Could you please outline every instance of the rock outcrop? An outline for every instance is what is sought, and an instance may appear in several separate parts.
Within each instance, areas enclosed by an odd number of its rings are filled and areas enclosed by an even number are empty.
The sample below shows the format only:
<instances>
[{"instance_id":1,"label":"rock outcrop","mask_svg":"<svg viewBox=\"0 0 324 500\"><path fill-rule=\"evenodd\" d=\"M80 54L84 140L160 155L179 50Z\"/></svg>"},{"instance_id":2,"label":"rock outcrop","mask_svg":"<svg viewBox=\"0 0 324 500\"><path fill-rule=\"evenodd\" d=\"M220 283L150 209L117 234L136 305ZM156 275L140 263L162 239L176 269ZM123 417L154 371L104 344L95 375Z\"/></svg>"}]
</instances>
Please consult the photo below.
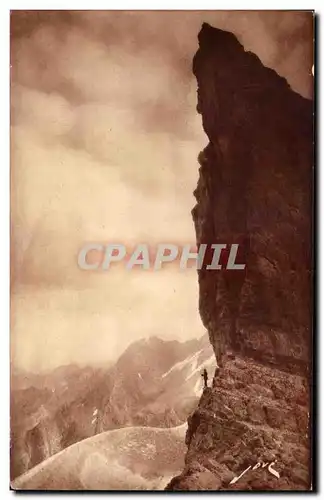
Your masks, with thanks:
<instances>
[{"instance_id":1,"label":"rock outcrop","mask_svg":"<svg viewBox=\"0 0 324 500\"><path fill-rule=\"evenodd\" d=\"M205 390L197 408L188 420L186 467L182 474L169 483L168 490L311 490L310 383L312 372L312 245L313 103L292 91L287 82L271 69L264 67L256 55L246 51L234 35L204 24L199 34L199 49L194 58L193 70L198 82L198 110L209 142L198 158L200 164L198 185L195 191L197 203L192 211L198 244L239 243L238 261L245 264L245 270L211 270L206 267L211 257L208 251L199 274L199 310L220 368L215 374L212 387ZM247 469L240 479L231 481Z\"/></svg>"}]
</instances>

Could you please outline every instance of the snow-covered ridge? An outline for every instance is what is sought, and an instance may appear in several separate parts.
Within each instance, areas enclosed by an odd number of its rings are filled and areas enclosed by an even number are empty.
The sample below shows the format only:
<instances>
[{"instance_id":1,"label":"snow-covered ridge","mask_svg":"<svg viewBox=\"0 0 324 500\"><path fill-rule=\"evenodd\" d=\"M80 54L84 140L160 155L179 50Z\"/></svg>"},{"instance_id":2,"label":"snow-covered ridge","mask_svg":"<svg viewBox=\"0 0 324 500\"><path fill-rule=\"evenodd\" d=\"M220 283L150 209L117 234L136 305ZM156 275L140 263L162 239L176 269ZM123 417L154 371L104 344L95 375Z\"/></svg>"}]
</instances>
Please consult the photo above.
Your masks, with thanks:
<instances>
[{"instance_id":1,"label":"snow-covered ridge","mask_svg":"<svg viewBox=\"0 0 324 500\"><path fill-rule=\"evenodd\" d=\"M199 355L203 350L203 348L192 355L187 357L187 358L182 361L178 362L174 365L166 372L162 375L162 378L164 378L174 371L183 369L184 367L188 367L191 363L192 367L193 372L194 371L197 365Z\"/></svg>"},{"instance_id":2,"label":"snow-covered ridge","mask_svg":"<svg viewBox=\"0 0 324 500\"><path fill-rule=\"evenodd\" d=\"M63 489L114 490L127 489L131 490L162 489L174 473L178 473L183 465L183 460L185 448L184 439L187 423L172 428L132 427L107 431L74 444L39 464L13 481L11 485L14 490L22 490L39 489L52 490Z\"/></svg>"}]
</instances>

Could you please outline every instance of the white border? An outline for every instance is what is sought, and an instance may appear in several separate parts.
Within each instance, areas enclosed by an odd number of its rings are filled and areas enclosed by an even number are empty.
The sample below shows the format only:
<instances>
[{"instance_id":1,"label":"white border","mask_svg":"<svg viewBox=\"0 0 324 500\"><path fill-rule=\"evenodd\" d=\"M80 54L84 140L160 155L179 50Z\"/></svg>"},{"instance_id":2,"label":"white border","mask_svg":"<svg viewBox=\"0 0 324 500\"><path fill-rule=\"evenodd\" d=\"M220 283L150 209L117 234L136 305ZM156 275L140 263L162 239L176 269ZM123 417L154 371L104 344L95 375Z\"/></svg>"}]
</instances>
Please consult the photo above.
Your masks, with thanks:
<instances>
[{"instance_id":1,"label":"white border","mask_svg":"<svg viewBox=\"0 0 324 500\"><path fill-rule=\"evenodd\" d=\"M40 10L48 9L77 10L179 10L271 10L279 9L292 10L315 10L317 14L321 14L321 4L319 0L313 1L311 5L304 1L283 1L273 0L260 2L249 1L243 3L236 0L221 1L201 0L199 2L167 0L161 2L120 0L116 3L93 0L89 2L80 0L67 2L59 1L31 1L16 0L10 2L2 1L0 7L0 31L1 79L0 104L2 125L1 158L2 162L0 187L1 219L0 233L1 241L0 249L1 263L1 298L0 302L1 310L0 316L1 320L1 394L0 427L1 431L0 452L0 489L1 499L11 497L14 493L8 490L9 481L9 377L9 265L9 117L9 10L21 9ZM318 197L318 219L320 234L323 235L324 214L323 210L324 202L319 193L324 193L323 179L318 163L317 167ZM323 342L321 342L322 325L319 317L317 332L319 354L318 365L324 359ZM322 411L322 399L318 405L318 427L320 427ZM323 450L323 433L319 433L319 451ZM319 463L318 483L324 472L323 464ZM324 298L320 296L318 312L324 309ZM323 143L323 129L319 130L318 144ZM319 268L319 282L322 283L323 275L323 269ZM318 40L318 54L322 54L322 42ZM321 235L318 240L320 250L319 257L323 248ZM322 381L323 370L319 375L319 385ZM28 498L38 498L37 494L30 494ZM320 55L317 62L319 67L322 60ZM320 105L318 123L322 114ZM72 497L85 497L83 493ZM68 493L63 493L62 497L68 497ZM240 493L235 496L245 496ZM86 496L95 496L90 493ZM224 495L217 494L218 498ZM320 78L318 69L317 77Z\"/></svg>"}]
</instances>

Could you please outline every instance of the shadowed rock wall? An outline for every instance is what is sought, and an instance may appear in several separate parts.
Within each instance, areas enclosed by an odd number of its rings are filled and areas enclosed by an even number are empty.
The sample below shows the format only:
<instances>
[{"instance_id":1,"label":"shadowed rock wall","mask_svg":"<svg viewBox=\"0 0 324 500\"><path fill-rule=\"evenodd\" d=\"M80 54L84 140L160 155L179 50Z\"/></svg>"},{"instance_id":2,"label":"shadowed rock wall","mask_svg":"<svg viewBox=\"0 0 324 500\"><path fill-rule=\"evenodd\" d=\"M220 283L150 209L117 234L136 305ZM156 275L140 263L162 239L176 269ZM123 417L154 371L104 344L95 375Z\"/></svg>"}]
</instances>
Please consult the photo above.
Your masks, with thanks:
<instances>
[{"instance_id":1,"label":"shadowed rock wall","mask_svg":"<svg viewBox=\"0 0 324 500\"><path fill-rule=\"evenodd\" d=\"M207 252L203 268L198 272L199 286L199 311L220 367L213 381L213 387L205 390L197 409L188 421L186 467L182 475L172 480L167 489L285 489L310 489L309 382L311 377L312 309L312 199L313 159L313 103L291 90L286 81L269 68L264 67L256 55L246 51L233 34L204 24L199 34L199 49L194 57L193 68L198 84L198 110L209 143L199 156L199 179L195 194L197 201L193 214L198 244L239 243L238 262L247 264L244 270L206 270L212 254ZM280 477L271 474L265 465L247 473L233 485L228 483L250 466L274 460Z\"/></svg>"}]
</instances>

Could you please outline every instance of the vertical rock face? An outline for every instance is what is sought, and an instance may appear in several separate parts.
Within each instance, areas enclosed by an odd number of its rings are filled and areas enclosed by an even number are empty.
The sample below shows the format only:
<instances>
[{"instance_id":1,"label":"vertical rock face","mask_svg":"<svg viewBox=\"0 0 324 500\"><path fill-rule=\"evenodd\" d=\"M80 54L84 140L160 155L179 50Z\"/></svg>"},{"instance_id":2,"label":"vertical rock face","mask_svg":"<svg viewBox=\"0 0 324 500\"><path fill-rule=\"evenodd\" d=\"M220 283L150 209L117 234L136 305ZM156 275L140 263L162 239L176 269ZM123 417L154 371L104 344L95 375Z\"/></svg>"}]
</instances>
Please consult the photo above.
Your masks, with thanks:
<instances>
[{"instance_id":1,"label":"vertical rock face","mask_svg":"<svg viewBox=\"0 0 324 500\"><path fill-rule=\"evenodd\" d=\"M208 270L205 265L211 262L208 254L198 276L200 289L199 308L220 368L213 381L213 387L205 390L197 409L188 421L186 467L182 475L172 481L167 489L309 489L311 485L310 473L309 412L309 382L311 374L312 316L312 246L313 104L292 91L286 81L269 68L264 67L256 55L246 51L233 34L204 24L199 34L199 49L194 58L193 68L198 84L198 110L209 142L198 158L200 164L198 185L195 194L197 203L193 210L198 244L239 243L238 261L245 264L245 270ZM276 461L272 468L278 470L279 478L268 469L272 461ZM230 481L251 466L239 480L229 485Z\"/></svg>"}]
</instances>

